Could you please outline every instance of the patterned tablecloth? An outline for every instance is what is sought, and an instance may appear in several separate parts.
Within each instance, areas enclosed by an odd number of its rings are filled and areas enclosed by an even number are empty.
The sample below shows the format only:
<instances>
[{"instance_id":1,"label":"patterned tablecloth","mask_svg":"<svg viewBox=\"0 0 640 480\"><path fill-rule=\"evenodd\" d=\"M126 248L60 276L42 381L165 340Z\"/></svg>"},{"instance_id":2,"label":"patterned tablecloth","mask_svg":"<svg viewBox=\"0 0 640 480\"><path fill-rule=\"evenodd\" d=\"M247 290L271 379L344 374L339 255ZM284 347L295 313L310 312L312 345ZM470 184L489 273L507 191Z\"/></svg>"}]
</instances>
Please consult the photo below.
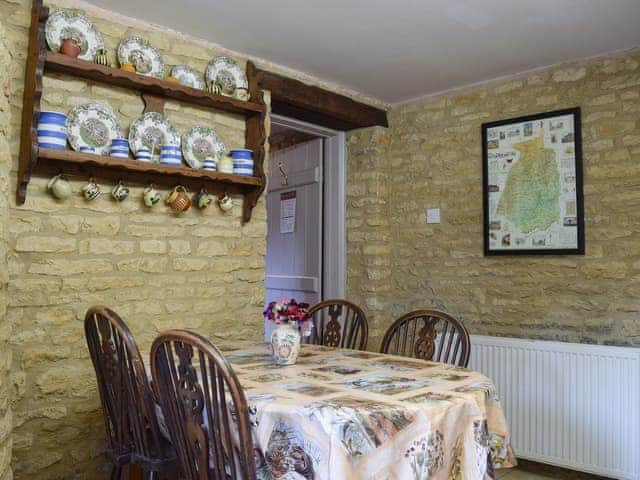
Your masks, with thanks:
<instances>
[{"instance_id":1,"label":"patterned tablecloth","mask_svg":"<svg viewBox=\"0 0 640 480\"><path fill-rule=\"evenodd\" d=\"M492 381L479 373L454 366L374 353L304 345L297 365L280 367L274 364L264 345L246 348L226 348L223 344L222 349L239 377L247 395L255 440L262 453L258 473L259 480L358 480L486 479L494 477L494 468L509 467L515 465L507 424Z\"/></svg>"}]
</instances>

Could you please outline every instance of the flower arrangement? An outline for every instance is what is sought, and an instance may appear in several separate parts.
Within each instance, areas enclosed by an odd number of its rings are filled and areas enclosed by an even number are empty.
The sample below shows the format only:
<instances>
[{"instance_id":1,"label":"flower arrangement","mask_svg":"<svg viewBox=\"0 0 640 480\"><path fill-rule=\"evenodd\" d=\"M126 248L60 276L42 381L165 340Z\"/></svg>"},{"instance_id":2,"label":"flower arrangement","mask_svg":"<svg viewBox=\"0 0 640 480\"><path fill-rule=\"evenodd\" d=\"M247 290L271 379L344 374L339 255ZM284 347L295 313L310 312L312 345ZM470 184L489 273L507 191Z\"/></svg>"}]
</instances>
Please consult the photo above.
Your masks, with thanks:
<instances>
[{"instance_id":1,"label":"flower arrangement","mask_svg":"<svg viewBox=\"0 0 640 480\"><path fill-rule=\"evenodd\" d=\"M309 304L305 302L298 302L294 299L283 298L279 302L271 301L264 312L265 319L273 322L278 325L291 323L295 322L295 326L300 330L302 336L310 336L312 329L312 323L309 317Z\"/></svg>"}]
</instances>

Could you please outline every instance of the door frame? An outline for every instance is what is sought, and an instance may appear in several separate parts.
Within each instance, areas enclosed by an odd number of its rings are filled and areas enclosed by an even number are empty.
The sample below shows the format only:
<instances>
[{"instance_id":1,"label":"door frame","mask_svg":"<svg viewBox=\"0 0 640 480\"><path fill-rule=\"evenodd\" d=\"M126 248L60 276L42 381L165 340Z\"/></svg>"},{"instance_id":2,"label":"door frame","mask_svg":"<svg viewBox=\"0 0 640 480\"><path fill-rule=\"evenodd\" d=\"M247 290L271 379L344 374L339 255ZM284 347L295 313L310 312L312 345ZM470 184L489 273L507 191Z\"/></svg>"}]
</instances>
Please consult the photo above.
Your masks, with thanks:
<instances>
[{"instance_id":1,"label":"door frame","mask_svg":"<svg viewBox=\"0 0 640 480\"><path fill-rule=\"evenodd\" d=\"M302 121L274 114L270 115L271 124L290 128L323 137L323 170L322 174L323 182L323 254L321 299L340 298L345 298L346 292L346 177L346 137L345 132L315 125Z\"/></svg>"}]
</instances>

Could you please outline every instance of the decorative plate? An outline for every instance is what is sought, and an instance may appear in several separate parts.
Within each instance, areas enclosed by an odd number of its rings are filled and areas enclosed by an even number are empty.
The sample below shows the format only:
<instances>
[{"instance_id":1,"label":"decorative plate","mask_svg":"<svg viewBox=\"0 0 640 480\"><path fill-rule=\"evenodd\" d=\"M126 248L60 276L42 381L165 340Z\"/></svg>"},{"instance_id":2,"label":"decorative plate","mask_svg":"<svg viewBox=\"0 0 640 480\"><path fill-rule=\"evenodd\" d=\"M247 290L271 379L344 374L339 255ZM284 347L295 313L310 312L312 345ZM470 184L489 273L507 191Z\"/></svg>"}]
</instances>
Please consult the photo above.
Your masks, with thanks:
<instances>
[{"instance_id":1,"label":"decorative plate","mask_svg":"<svg viewBox=\"0 0 640 480\"><path fill-rule=\"evenodd\" d=\"M237 88L248 89L248 83L246 75L244 71L234 59L228 56L217 56L207 66L205 77L208 85L212 82L219 87L221 94L228 96L233 96Z\"/></svg>"},{"instance_id":2,"label":"decorative plate","mask_svg":"<svg viewBox=\"0 0 640 480\"><path fill-rule=\"evenodd\" d=\"M78 151L83 147L92 147L97 155L108 155L111 147L111 141L116 138L123 138L123 133L119 121L109 105L92 102L74 107L68 114L66 122L67 133L70 145L74 150Z\"/></svg>"},{"instance_id":3,"label":"decorative plate","mask_svg":"<svg viewBox=\"0 0 640 480\"><path fill-rule=\"evenodd\" d=\"M185 65L177 65L172 68L171 72L171 76L177 79L181 85L193 88L205 90L204 80L202 78L201 74L196 71L190 67Z\"/></svg>"},{"instance_id":4,"label":"decorative plate","mask_svg":"<svg viewBox=\"0 0 640 480\"><path fill-rule=\"evenodd\" d=\"M164 63L161 55L159 51L145 40L139 37L134 36L121 41L118 47L117 55L120 66L124 63L130 63L134 65L138 74L154 77L162 79L164 76Z\"/></svg>"},{"instance_id":5,"label":"decorative plate","mask_svg":"<svg viewBox=\"0 0 640 480\"><path fill-rule=\"evenodd\" d=\"M93 61L98 50L105 48L102 35L95 28L94 24L79 11L70 9L66 9L57 12L48 17L45 27L45 35L47 43L50 49L57 53L65 39L72 38L76 40L80 46L81 52L77 58L88 61Z\"/></svg>"},{"instance_id":6,"label":"decorative plate","mask_svg":"<svg viewBox=\"0 0 640 480\"><path fill-rule=\"evenodd\" d=\"M192 127L182 135L182 150L185 160L190 167L198 169L202 167L206 158L213 158L217 161L220 156L224 154L225 146L218 138L213 130L204 126L197 125Z\"/></svg>"},{"instance_id":7,"label":"decorative plate","mask_svg":"<svg viewBox=\"0 0 640 480\"><path fill-rule=\"evenodd\" d=\"M175 128L168 119L161 114L156 112L149 112L144 114L133 122L130 127L129 134L129 144L133 153L136 154L140 148L144 147L148 148L152 156L152 161L157 161L160 154L162 145L175 145L180 146L180 137Z\"/></svg>"}]
</instances>

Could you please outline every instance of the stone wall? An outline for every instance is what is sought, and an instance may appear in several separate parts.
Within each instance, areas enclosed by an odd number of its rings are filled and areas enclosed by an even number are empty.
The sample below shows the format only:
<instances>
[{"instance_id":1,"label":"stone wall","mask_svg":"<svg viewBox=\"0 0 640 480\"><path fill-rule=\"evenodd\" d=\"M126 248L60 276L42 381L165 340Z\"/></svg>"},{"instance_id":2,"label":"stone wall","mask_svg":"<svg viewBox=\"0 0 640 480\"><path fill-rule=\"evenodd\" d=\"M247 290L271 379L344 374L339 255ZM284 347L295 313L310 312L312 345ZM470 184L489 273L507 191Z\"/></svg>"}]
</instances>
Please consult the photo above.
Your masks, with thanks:
<instances>
[{"instance_id":1,"label":"stone wall","mask_svg":"<svg viewBox=\"0 0 640 480\"><path fill-rule=\"evenodd\" d=\"M568 341L640 346L640 138L640 50L627 53L563 65L496 82L399 106L390 112L390 131L385 135L365 130L350 134L348 227L349 243L348 294L361 301L373 300L375 308L370 346L377 349L382 331L398 316L415 308L433 307L444 310L463 320L472 333ZM583 114L584 180L586 236L586 256L484 257L482 238L482 180L481 123L580 105ZM441 207L442 224L425 225L425 209ZM376 301L382 290L388 299L381 304Z\"/></svg>"},{"instance_id":2,"label":"stone wall","mask_svg":"<svg viewBox=\"0 0 640 480\"><path fill-rule=\"evenodd\" d=\"M46 191L47 178L36 176L30 184L25 205L16 208L14 198L30 1L0 0L0 18L6 18L17 61L11 70L13 86L10 147L13 157L10 182L2 175L2 202L11 201L9 232L9 318L13 326L14 433L13 466L17 479L105 478L104 428L95 381L84 338L83 316L89 305L106 304L120 314L129 326L144 353L157 333L169 328L191 328L211 337L261 339L266 218L264 201L260 201L249 224L241 225L241 196L231 214L224 214L215 206L203 212L195 209L176 217L163 203L149 210L141 202L142 185L133 187L130 198L118 204L108 196L113 183L102 182L103 196L92 202L85 202L79 191L88 178L73 178L74 197L65 201L54 200ZM45 77L42 109L67 112L72 106L95 100L107 102L117 114L126 133L132 120L142 114L143 103L135 93L61 76ZM167 65L187 64L202 72L217 50L154 27L99 18L87 11L104 37L112 60L119 39L132 34L142 35L161 51ZM242 118L170 102L165 111L180 133L196 123L212 126L229 148L244 146L244 122ZM6 149L1 142L2 168L6 168ZM5 353L0 356L0 373L5 371ZM6 467L6 452L1 452L0 467ZM6 411L4 397L0 399L0 413ZM8 337L3 323L0 339ZM0 419L0 434L5 431ZM0 130L6 122L3 115Z\"/></svg>"},{"instance_id":3,"label":"stone wall","mask_svg":"<svg viewBox=\"0 0 640 480\"><path fill-rule=\"evenodd\" d=\"M8 199L11 191L9 179L9 173L11 165L11 159L9 143L11 134L11 113L8 96L11 85L9 80L12 61L12 47L5 28L4 22L0 20L0 85L2 89L0 93L0 480L8 480L12 478L11 462L12 436L12 422L11 403L12 391L10 373L12 354L9 340L11 333L11 325L7 315L7 307L8 299L7 288L9 278L7 268L7 253L9 249L9 216Z\"/></svg>"}]
</instances>

